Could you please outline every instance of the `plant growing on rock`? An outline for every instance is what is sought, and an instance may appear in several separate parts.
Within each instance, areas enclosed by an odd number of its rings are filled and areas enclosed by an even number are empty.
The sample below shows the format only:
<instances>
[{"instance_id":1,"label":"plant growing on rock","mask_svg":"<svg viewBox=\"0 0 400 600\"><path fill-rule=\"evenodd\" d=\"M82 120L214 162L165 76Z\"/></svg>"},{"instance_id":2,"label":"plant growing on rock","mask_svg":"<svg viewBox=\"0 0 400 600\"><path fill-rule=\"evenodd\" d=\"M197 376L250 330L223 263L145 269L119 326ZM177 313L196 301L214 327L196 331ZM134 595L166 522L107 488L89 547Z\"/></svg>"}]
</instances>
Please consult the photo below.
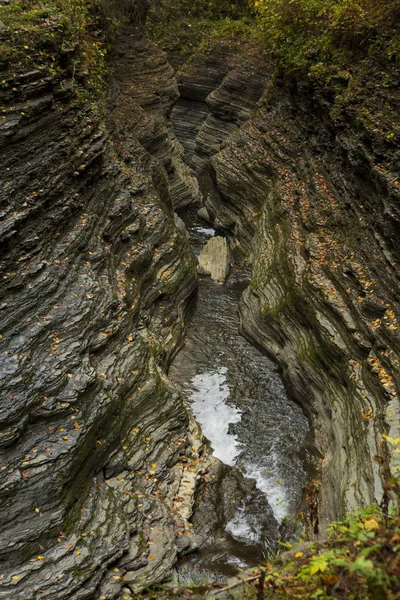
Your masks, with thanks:
<instances>
[{"instance_id":1,"label":"plant growing on rock","mask_svg":"<svg viewBox=\"0 0 400 600\"><path fill-rule=\"evenodd\" d=\"M265 43L284 68L306 68L320 61L342 62L347 59L374 53L379 45L388 45L391 49L391 57L395 60L396 54L394 47L399 48L399 37L397 27L400 16L400 2L396 0L384 0L378 3L373 0L294 0L290 2L286 0L255 0L254 5L258 15L259 25Z\"/></svg>"}]
</instances>

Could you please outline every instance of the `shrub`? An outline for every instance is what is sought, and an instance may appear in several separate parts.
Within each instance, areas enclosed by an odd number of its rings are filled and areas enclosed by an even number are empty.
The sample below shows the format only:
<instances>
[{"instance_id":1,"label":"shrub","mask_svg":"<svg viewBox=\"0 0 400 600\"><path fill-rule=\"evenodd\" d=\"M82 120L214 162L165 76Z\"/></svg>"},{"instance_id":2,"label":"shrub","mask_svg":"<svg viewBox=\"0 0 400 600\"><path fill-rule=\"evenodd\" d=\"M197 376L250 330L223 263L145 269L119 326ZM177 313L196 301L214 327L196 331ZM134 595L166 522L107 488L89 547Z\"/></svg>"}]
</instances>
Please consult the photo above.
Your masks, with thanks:
<instances>
[{"instance_id":1,"label":"shrub","mask_svg":"<svg viewBox=\"0 0 400 600\"><path fill-rule=\"evenodd\" d=\"M398 33L397 29L400 17L400 0L339 0L256 0L254 6L257 12L259 27L267 46L284 67L297 68L307 66L311 62L340 57L344 58L364 55L378 39L391 39Z\"/></svg>"}]
</instances>

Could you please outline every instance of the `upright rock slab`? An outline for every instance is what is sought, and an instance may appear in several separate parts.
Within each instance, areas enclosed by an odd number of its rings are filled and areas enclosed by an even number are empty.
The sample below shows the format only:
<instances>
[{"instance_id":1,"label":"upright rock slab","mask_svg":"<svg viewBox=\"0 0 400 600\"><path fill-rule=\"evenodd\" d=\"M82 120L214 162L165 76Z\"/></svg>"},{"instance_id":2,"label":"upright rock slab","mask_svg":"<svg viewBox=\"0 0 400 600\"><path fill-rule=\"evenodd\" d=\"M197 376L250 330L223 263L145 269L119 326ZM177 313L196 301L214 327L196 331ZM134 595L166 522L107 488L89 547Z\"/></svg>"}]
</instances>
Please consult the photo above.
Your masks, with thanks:
<instances>
[{"instance_id":1,"label":"upright rock slab","mask_svg":"<svg viewBox=\"0 0 400 600\"><path fill-rule=\"evenodd\" d=\"M229 274L231 255L228 242L225 237L213 237L208 242L201 252L199 259L199 272L201 273L210 275L213 280L219 283L224 283Z\"/></svg>"}]
</instances>

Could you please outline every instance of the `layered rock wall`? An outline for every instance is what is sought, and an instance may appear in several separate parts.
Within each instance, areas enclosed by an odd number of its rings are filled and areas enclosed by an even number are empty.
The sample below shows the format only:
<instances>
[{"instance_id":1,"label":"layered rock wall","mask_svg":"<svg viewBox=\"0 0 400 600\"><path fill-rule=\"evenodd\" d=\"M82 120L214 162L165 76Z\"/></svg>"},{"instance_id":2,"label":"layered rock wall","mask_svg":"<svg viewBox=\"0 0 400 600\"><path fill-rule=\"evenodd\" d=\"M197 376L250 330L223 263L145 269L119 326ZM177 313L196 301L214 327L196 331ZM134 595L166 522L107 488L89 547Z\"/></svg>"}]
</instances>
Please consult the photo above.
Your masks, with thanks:
<instances>
[{"instance_id":1,"label":"layered rock wall","mask_svg":"<svg viewBox=\"0 0 400 600\"><path fill-rule=\"evenodd\" d=\"M248 56L240 43L229 40L211 44L209 50L195 54L191 60L183 66L177 75L179 86L180 98L172 113L172 122L176 133L186 151L186 159L200 178L204 171L208 172L209 160L220 148L221 144L247 120L253 113L270 77L270 70L266 69L259 50L252 56Z\"/></svg>"},{"instance_id":2,"label":"layered rock wall","mask_svg":"<svg viewBox=\"0 0 400 600\"><path fill-rule=\"evenodd\" d=\"M190 442L188 417L181 399L168 383L164 369L182 341L185 310L196 289L195 264L187 241L174 226L173 208L197 197L198 187L181 160L183 152L166 119L177 96L177 86L164 55L142 40L134 28L124 33L113 77L113 112L106 127L89 102L77 95L75 72L71 64L60 77L43 77L40 71L10 75L3 96L1 131L1 348L0 503L1 559L0 598L20 600L35 598L118 598L165 577L177 557L173 510L179 517L179 504L174 510L174 498L179 491L184 466L173 468L181 455L188 455L186 470L197 455ZM185 530L186 517L179 523Z\"/></svg>"},{"instance_id":3,"label":"layered rock wall","mask_svg":"<svg viewBox=\"0 0 400 600\"><path fill-rule=\"evenodd\" d=\"M386 497L384 432L398 432L399 337L398 220L399 191L398 176L398 146L377 115L374 122L357 118L360 105L364 115L373 115L374 106L383 100L379 85L372 83L370 95L357 100L357 107L345 103L340 112L311 88L300 90L274 87L256 116L241 129L212 160L216 188L206 204L216 226L226 231L242 259L252 264L252 282L242 298L241 313L243 333L282 365L288 386L311 418L321 462L319 480L314 483L320 488L319 515L323 523L344 515L345 511ZM392 127L398 120L396 88L386 95L386 116Z\"/></svg>"}]
</instances>

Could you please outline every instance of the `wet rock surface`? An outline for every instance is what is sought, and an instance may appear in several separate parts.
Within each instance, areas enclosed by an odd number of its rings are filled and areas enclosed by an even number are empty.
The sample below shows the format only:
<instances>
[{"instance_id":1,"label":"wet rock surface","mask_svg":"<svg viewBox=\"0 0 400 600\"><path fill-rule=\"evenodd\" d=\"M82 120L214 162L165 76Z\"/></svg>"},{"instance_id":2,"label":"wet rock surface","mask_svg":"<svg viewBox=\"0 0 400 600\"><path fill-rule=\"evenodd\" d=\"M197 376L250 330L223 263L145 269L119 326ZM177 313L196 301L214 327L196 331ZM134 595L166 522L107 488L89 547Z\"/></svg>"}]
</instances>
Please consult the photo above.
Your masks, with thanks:
<instances>
[{"instance_id":1,"label":"wet rock surface","mask_svg":"<svg viewBox=\"0 0 400 600\"><path fill-rule=\"evenodd\" d=\"M382 499L382 471L374 457L385 453L382 434L398 424L399 340L398 336L399 296L397 235L398 173L397 149L389 152L389 143L377 124L371 129L358 129L351 107L335 122L322 99L309 90L300 93L287 89L275 90L274 96L212 160L216 188L212 188L206 206L215 227L225 231L242 259L252 265L252 281L241 302L241 327L246 336L278 361L282 367L291 392L301 403L312 421L321 458L322 485L319 498L319 519L322 524L339 517L347 510ZM394 91L387 106L395 120L397 96ZM364 98L366 109L379 90L379 85L368 99Z\"/></svg>"},{"instance_id":2,"label":"wet rock surface","mask_svg":"<svg viewBox=\"0 0 400 600\"><path fill-rule=\"evenodd\" d=\"M217 56L212 59L199 52L180 73L180 88L183 98L172 113L176 130L196 171L208 174L203 183L205 204L200 213L206 223L228 236L235 260L252 266L252 281L241 301L241 329L247 337L281 364L290 393L302 404L314 427L323 476L314 482L320 498L316 529L357 506L381 499L383 470L378 464L386 451L382 433L399 431L398 383L399 379L398 298L398 146L387 132L388 124L398 123L398 90L395 84L383 92L377 72L364 81L366 92L349 89L348 96L338 96L337 107L329 94L305 85L272 86L258 106L254 102L246 123L231 106L230 81L240 79L238 72ZM193 131L185 128L183 114L198 114L191 119L197 139L193 145ZM269 66L257 56L254 68L268 78ZM393 65L393 82L398 75Z\"/></svg>"},{"instance_id":3,"label":"wet rock surface","mask_svg":"<svg viewBox=\"0 0 400 600\"><path fill-rule=\"evenodd\" d=\"M181 72L178 85L165 55L127 25L115 51L109 114L105 122L75 95L72 67L62 77L42 77L40 70L12 76L2 91L0 221L0 343L1 347L0 472L1 599L131 598L150 584L168 579L178 558L203 547L193 559L205 571L213 561L223 573L260 560L261 547L271 547L279 535L280 509L292 514L300 504L306 478L302 450L308 426L300 407L287 398L275 366L237 335L236 307L245 286L233 276L225 289L205 278L185 351L178 357L170 374L190 398L199 423L209 407L205 401L213 390L224 395L229 387L234 400L223 399L219 449L208 418L203 422L209 444L187 412L183 395L167 378L166 369L182 344L185 316L196 292L196 263L175 210L201 201L195 170L207 197L201 216L227 235L236 258L252 266L251 282L241 299L241 327L246 337L281 364L289 390L311 419L321 460L320 523L324 524L349 509L381 498L382 432L395 436L398 429L398 229L398 150L391 137L356 120L350 106L340 117L328 112L326 100L303 90L282 89L256 112L269 79L269 69L259 54L247 59L228 45L215 54L199 53ZM385 106L397 117L398 97L393 91ZM221 451L227 467L211 454ZM222 442L235 439L227 454ZM211 313L216 328L208 329Z\"/></svg>"},{"instance_id":4,"label":"wet rock surface","mask_svg":"<svg viewBox=\"0 0 400 600\"><path fill-rule=\"evenodd\" d=\"M221 41L207 51L197 53L180 70L177 76L179 86L180 98L173 110L171 118L177 136L185 148L187 161L199 176L208 171L208 161L220 148L221 144L245 122L253 114L270 78L270 71L257 52L256 56L247 56L241 45L231 41L227 42Z\"/></svg>"},{"instance_id":5,"label":"wet rock surface","mask_svg":"<svg viewBox=\"0 0 400 600\"><path fill-rule=\"evenodd\" d=\"M123 95L123 101L116 104L111 110L112 117L117 130L119 118L146 150L160 162L167 176L171 199L175 210L180 209L191 203L200 203L201 197L197 181L187 164L183 161L184 149L176 137L169 117L173 107L179 97L178 84L173 70L165 54L137 31L132 37L130 29L121 31L119 44L116 50L114 74L115 82Z\"/></svg>"},{"instance_id":6,"label":"wet rock surface","mask_svg":"<svg viewBox=\"0 0 400 600\"><path fill-rule=\"evenodd\" d=\"M179 456L192 454L188 416L178 393L169 384L163 370L181 343L185 310L196 289L196 267L186 240L174 226L173 206L194 200L198 193L197 185L180 159L183 152L169 128L166 118L177 96L176 82L164 56L131 30L119 51L120 61L114 73L117 89L107 130L89 106L76 100L72 87L34 71L14 78L10 83L15 91L3 101L0 140L2 146L1 223L1 354L0 501L1 561L0 598L22 600L34 598L119 598L122 588L135 592L168 575L177 555L174 497L185 470ZM185 515L180 525L190 533Z\"/></svg>"}]
</instances>

